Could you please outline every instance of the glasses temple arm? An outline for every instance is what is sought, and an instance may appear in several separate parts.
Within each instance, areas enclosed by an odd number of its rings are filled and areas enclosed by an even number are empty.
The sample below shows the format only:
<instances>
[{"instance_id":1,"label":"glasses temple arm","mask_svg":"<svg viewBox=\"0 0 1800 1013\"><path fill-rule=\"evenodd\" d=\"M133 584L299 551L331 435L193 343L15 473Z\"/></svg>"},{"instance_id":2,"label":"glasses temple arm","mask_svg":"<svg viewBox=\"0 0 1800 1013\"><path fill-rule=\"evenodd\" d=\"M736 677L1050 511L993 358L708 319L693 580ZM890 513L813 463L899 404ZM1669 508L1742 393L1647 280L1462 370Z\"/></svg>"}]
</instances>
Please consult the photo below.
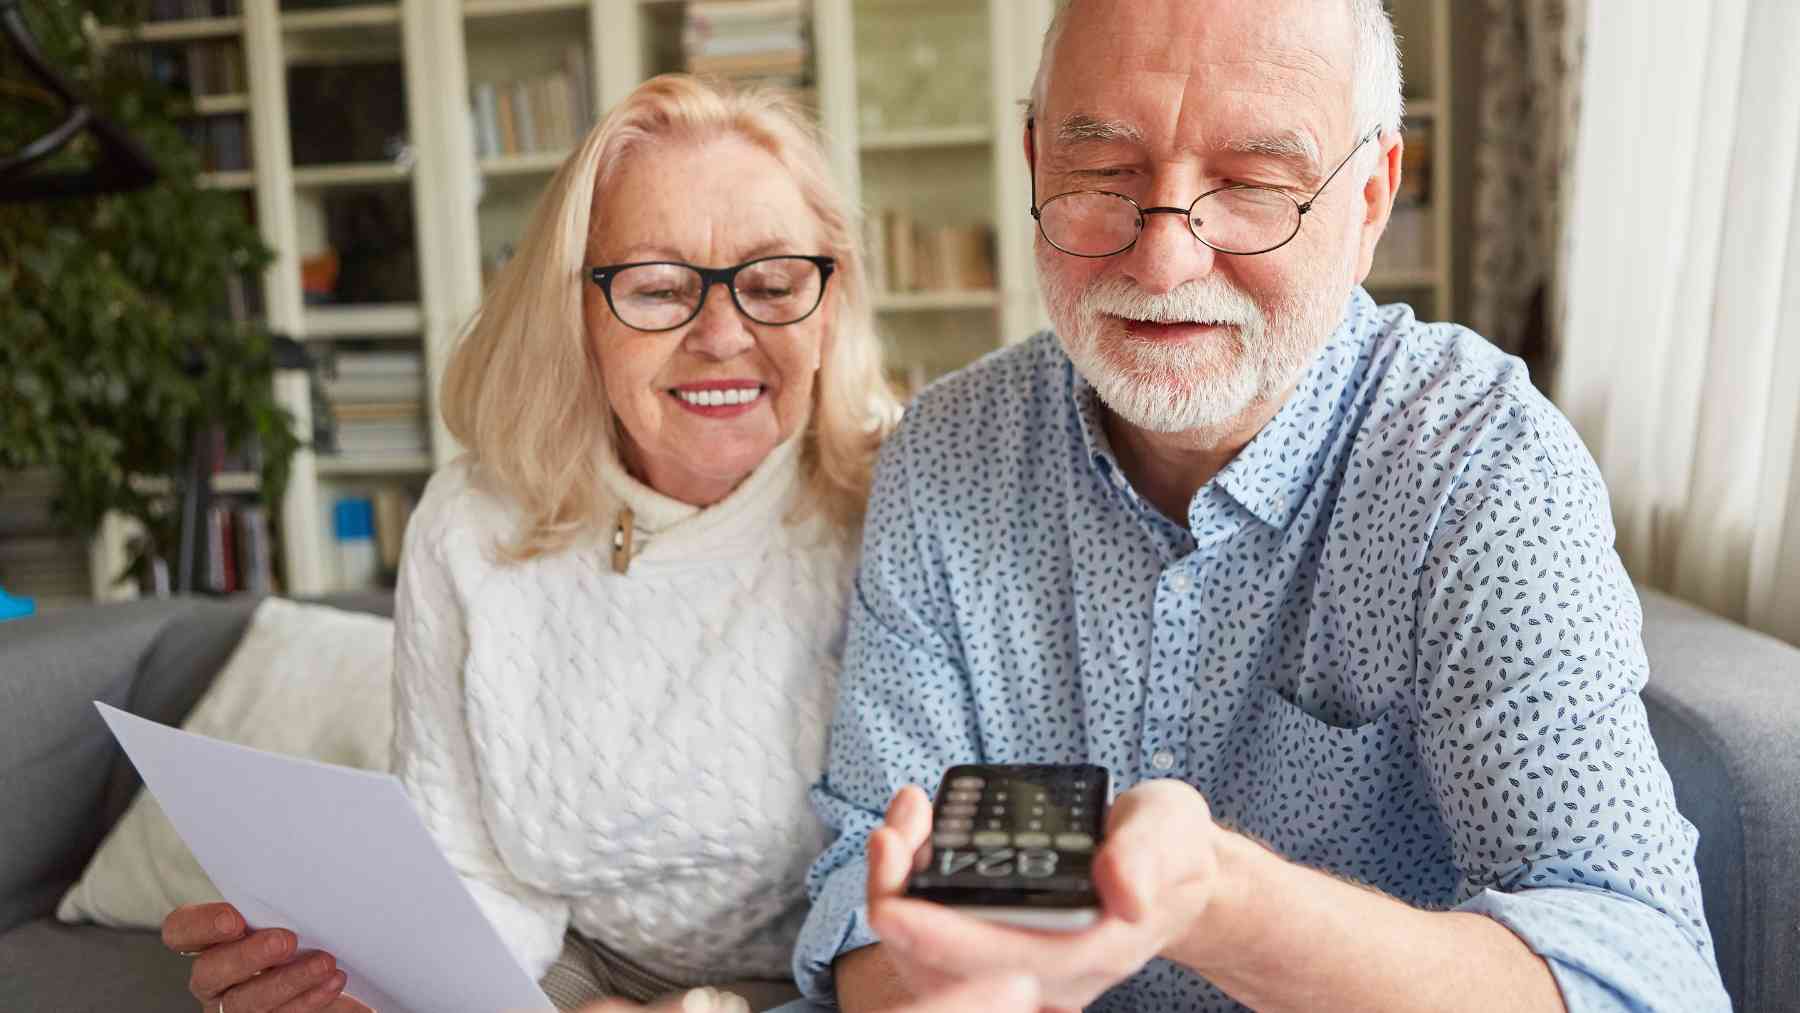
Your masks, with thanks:
<instances>
[{"instance_id":1,"label":"glasses temple arm","mask_svg":"<svg viewBox=\"0 0 1800 1013\"><path fill-rule=\"evenodd\" d=\"M1359 140L1319 186L1314 193L1300 208L1302 214L1308 212L1321 193L1349 163L1362 148L1381 133L1381 127L1376 127L1364 135Z\"/></svg>"}]
</instances>

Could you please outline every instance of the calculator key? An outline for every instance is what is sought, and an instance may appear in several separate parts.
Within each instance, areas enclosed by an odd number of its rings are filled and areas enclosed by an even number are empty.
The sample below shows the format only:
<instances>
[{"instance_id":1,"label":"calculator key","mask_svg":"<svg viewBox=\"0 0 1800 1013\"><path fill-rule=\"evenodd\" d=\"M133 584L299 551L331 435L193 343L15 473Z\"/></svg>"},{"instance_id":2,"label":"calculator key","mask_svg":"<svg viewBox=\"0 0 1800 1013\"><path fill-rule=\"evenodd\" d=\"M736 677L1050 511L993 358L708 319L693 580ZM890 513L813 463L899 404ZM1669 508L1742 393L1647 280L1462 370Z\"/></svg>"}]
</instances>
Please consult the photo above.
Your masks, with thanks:
<instances>
[{"instance_id":1,"label":"calculator key","mask_svg":"<svg viewBox=\"0 0 1800 1013\"><path fill-rule=\"evenodd\" d=\"M1091 851L1094 846L1094 841L1090 835L1077 832L1057 834L1054 840L1056 849L1071 852L1084 852Z\"/></svg>"},{"instance_id":2,"label":"calculator key","mask_svg":"<svg viewBox=\"0 0 1800 1013\"><path fill-rule=\"evenodd\" d=\"M948 803L940 807L940 813L945 816L952 817L972 817L977 813L977 806L965 803Z\"/></svg>"},{"instance_id":3,"label":"calculator key","mask_svg":"<svg viewBox=\"0 0 1800 1013\"><path fill-rule=\"evenodd\" d=\"M950 787L961 790L979 790L987 784L984 779L974 776L962 776L952 780Z\"/></svg>"},{"instance_id":4,"label":"calculator key","mask_svg":"<svg viewBox=\"0 0 1800 1013\"><path fill-rule=\"evenodd\" d=\"M957 790L953 789L945 794L946 801L961 803L978 803L981 799L980 791Z\"/></svg>"},{"instance_id":5,"label":"calculator key","mask_svg":"<svg viewBox=\"0 0 1800 1013\"><path fill-rule=\"evenodd\" d=\"M964 831L971 830L974 824L974 820L964 817L951 817L940 820L937 824L940 829L949 830L960 830Z\"/></svg>"},{"instance_id":6,"label":"calculator key","mask_svg":"<svg viewBox=\"0 0 1800 1013\"><path fill-rule=\"evenodd\" d=\"M1009 845L1013 836L1003 831L990 830L978 832L973 835L973 843L975 847L984 849L1005 847Z\"/></svg>"},{"instance_id":7,"label":"calculator key","mask_svg":"<svg viewBox=\"0 0 1800 1013\"><path fill-rule=\"evenodd\" d=\"M933 835L933 842L936 846L944 848L955 848L968 846L971 842L971 836L968 832L960 830L940 830Z\"/></svg>"},{"instance_id":8,"label":"calculator key","mask_svg":"<svg viewBox=\"0 0 1800 1013\"><path fill-rule=\"evenodd\" d=\"M1019 848L1041 848L1048 847L1052 840L1051 835L1033 830L1018 833L1013 836L1013 841Z\"/></svg>"}]
</instances>

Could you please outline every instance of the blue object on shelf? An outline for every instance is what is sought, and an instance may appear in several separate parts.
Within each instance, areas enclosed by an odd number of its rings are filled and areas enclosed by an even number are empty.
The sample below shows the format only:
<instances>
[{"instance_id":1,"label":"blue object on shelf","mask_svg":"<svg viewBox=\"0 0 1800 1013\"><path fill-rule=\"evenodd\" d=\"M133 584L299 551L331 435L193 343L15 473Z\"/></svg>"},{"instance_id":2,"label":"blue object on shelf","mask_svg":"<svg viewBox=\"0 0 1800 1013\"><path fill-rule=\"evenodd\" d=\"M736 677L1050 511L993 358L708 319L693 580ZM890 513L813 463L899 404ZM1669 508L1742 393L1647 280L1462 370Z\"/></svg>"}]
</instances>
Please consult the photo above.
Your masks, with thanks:
<instances>
[{"instance_id":1,"label":"blue object on shelf","mask_svg":"<svg viewBox=\"0 0 1800 1013\"><path fill-rule=\"evenodd\" d=\"M23 618L35 614L35 604L34 599L10 596L0 587L0 621Z\"/></svg>"},{"instance_id":2,"label":"blue object on shelf","mask_svg":"<svg viewBox=\"0 0 1800 1013\"><path fill-rule=\"evenodd\" d=\"M334 532L337 540L344 541L359 539L372 539L374 534L372 501L364 498L348 498L338 500L334 506Z\"/></svg>"}]
</instances>

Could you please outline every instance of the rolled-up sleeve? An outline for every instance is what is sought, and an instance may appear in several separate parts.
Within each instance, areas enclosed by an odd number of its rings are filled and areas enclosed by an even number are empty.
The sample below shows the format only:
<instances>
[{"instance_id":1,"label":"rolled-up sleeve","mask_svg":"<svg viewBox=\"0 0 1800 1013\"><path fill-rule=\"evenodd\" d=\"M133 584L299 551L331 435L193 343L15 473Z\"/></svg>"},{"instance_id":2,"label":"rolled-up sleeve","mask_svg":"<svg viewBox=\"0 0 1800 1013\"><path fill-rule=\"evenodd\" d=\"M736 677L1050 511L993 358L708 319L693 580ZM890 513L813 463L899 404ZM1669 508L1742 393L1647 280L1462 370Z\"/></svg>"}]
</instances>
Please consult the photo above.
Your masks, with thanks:
<instances>
[{"instance_id":1,"label":"rolled-up sleeve","mask_svg":"<svg viewBox=\"0 0 1800 1013\"><path fill-rule=\"evenodd\" d=\"M798 987L809 999L826 1004L836 1003L833 963L839 955L876 942L866 915L866 842L896 790L911 782L932 791L946 766L982 760L968 677L961 664L953 608L928 520L915 512L908 475L913 463L906 425L885 447L871 500L824 778L812 790L813 805L836 837L810 869L806 885L813 905L796 947L793 968Z\"/></svg>"},{"instance_id":2,"label":"rolled-up sleeve","mask_svg":"<svg viewBox=\"0 0 1800 1013\"><path fill-rule=\"evenodd\" d=\"M1649 670L1641 639L1642 609L1616 552L1608 502L1598 471L1565 426L1540 436L1517 414L1502 444L1519 449L1473 467L1439 523L1421 570L1416 741L1462 876L1460 909L1484 914L1504 924L1548 963L1570 1010L1729 1010L1705 921L1694 859L1697 831L1676 809L1671 781L1655 747L1640 694Z\"/></svg>"}]
</instances>

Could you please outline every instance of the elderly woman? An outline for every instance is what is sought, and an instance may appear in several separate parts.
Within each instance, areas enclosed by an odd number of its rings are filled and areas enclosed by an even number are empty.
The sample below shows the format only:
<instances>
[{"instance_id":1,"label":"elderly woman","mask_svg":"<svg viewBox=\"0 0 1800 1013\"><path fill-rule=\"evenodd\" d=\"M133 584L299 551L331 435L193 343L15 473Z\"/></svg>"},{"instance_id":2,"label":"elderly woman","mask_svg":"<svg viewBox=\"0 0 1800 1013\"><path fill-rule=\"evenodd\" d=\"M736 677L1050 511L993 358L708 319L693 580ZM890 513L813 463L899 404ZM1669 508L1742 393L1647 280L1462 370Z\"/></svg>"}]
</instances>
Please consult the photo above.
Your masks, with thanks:
<instances>
[{"instance_id":1,"label":"elderly woman","mask_svg":"<svg viewBox=\"0 0 1800 1013\"><path fill-rule=\"evenodd\" d=\"M806 794L822 768L859 522L879 440L898 411L883 381L852 211L832 184L818 142L789 103L768 93L730 93L682 76L648 81L608 115L563 165L450 362L441 398L447 424L468 453L433 478L407 531L397 602L395 767L428 827L504 939L562 1009L611 995L641 1002L703 984L783 979L804 913L803 874L825 841ZM197 952L190 990L208 1012L352 1008L330 954L297 954L291 931L248 927L233 908L209 905L176 910L163 926L170 947ZM719 995L703 991L685 1004L702 1009Z\"/></svg>"}]
</instances>

